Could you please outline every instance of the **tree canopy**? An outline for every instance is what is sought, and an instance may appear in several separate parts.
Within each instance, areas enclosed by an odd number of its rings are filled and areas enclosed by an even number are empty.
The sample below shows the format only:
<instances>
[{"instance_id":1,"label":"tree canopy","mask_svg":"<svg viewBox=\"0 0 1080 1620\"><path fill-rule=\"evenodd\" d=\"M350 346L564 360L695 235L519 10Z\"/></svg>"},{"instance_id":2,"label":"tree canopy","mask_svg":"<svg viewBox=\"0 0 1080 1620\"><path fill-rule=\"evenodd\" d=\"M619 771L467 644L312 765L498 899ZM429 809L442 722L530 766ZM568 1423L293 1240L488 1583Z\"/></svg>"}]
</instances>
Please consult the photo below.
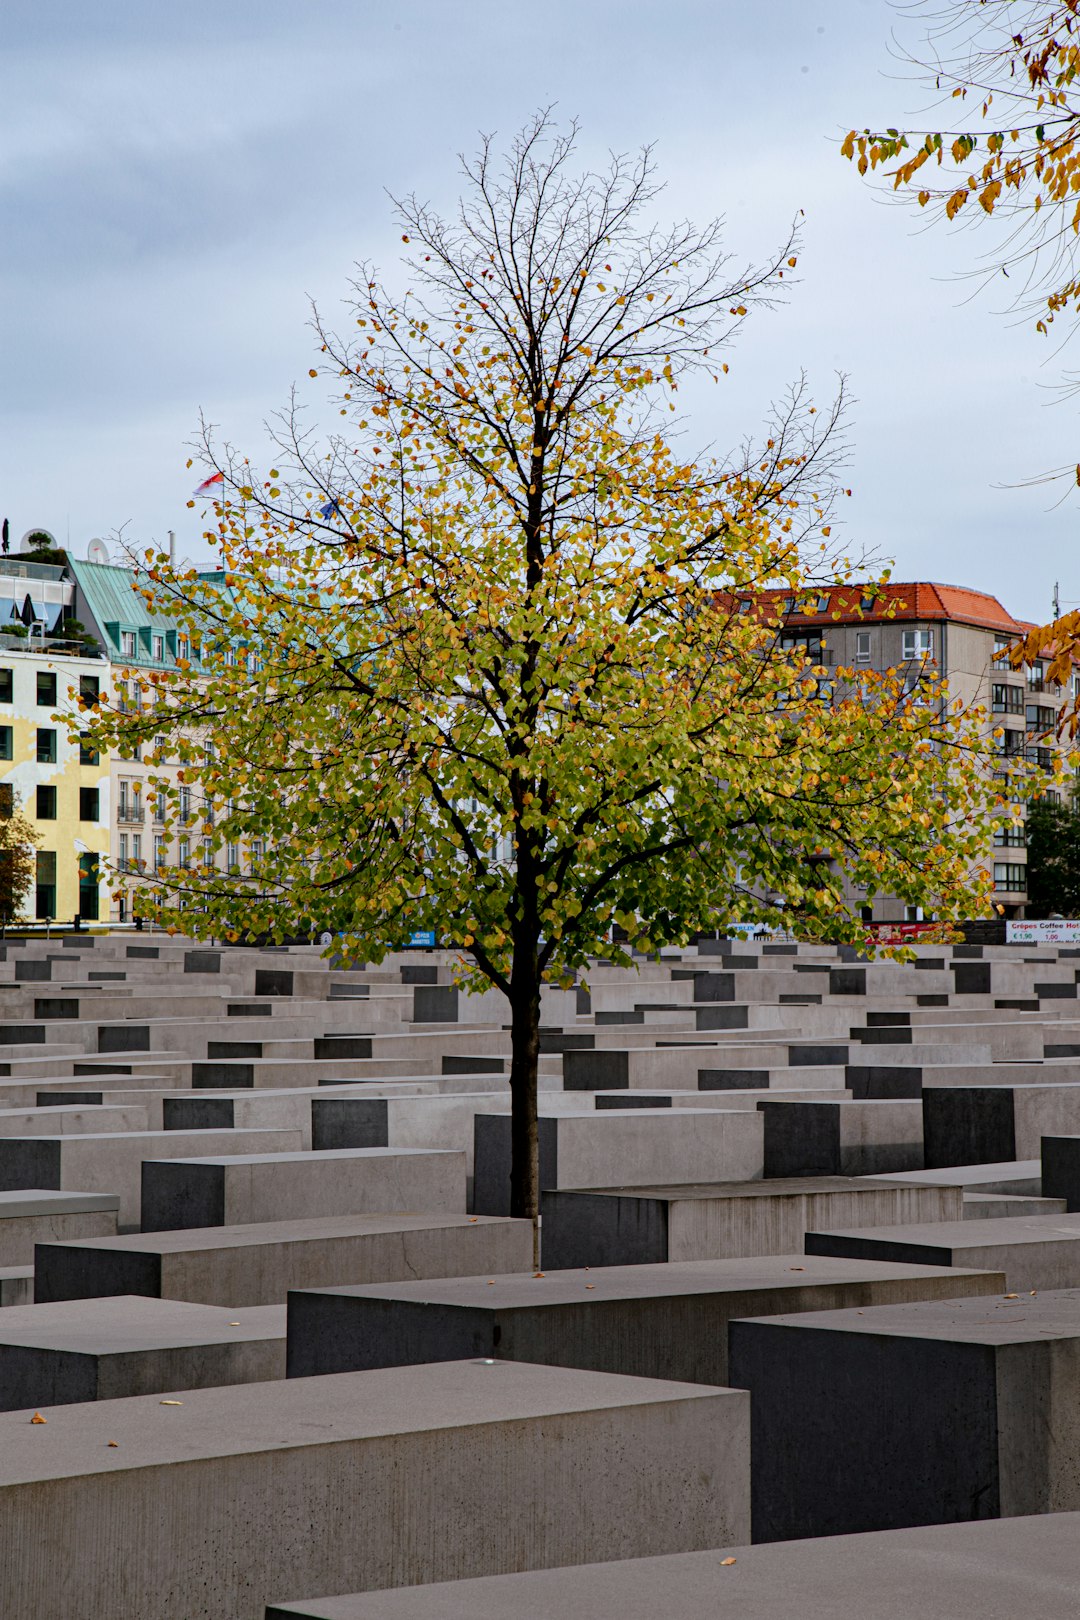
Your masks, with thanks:
<instances>
[{"instance_id":1,"label":"tree canopy","mask_svg":"<svg viewBox=\"0 0 1080 1620\"><path fill-rule=\"evenodd\" d=\"M1044 798L1032 805L1028 813L1027 830L1028 914L1038 919L1053 915L1072 917L1080 915L1080 814L1074 801L1067 804Z\"/></svg>"},{"instance_id":2,"label":"tree canopy","mask_svg":"<svg viewBox=\"0 0 1080 1620\"><path fill-rule=\"evenodd\" d=\"M724 382L726 351L743 320L774 303L797 254L789 238L764 265L736 264L723 253L718 226L658 229L641 221L656 192L650 156L614 157L601 175L574 170L575 131L560 135L541 116L500 156L489 141L465 167L465 199L450 221L411 198L398 203L409 285L398 295L368 266L354 281L350 331L340 336L315 317L321 357L310 376L330 383L344 427L319 440L296 399L277 424L267 470L205 434L203 458L222 478L211 536L223 553L217 575L175 570L164 551L146 555L144 589L156 612L172 616L182 641L176 671L133 675L142 702L93 706L95 745L182 759L181 779L155 774L167 832L191 832L190 862L144 875L164 916L197 933L331 931L336 949L372 960L423 928L457 949L473 978L506 994L512 1026L513 1212L536 1215L536 1065L542 984L568 983L597 954L620 960L744 918L796 926L809 937L860 937L858 906L886 889L946 919L984 908L989 888L982 857L992 796L976 717L957 712L929 675L913 693L900 674L836 668L816 637L789 633L800 612L839 588L856 605L868 588L832 541L840 402L820 413L800 381L757 441L732 458L689 454L675 428L679 380L695 369ZM205 859L225 849L227 872Z\"/></svg>"}]
</instances>

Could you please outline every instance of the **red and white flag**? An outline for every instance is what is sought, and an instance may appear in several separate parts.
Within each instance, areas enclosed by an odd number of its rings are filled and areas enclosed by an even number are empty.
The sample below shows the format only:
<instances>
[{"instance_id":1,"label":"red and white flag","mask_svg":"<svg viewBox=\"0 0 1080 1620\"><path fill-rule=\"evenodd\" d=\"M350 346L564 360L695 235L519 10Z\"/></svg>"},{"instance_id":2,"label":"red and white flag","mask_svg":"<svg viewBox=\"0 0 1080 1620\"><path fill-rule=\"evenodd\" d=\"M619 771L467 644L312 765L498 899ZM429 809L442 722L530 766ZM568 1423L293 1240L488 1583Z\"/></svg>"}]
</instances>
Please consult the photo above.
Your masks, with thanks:
<instances>
[{"instance_id":1,"label":"red and white flag","mask_svg":"<svg viewBox=\"0 0 1080 1620\"><path fill-rule=\"evenodd\" d=\"M224 483L224 476L222 472L217 472L200 484L193 493L193 498L197 499L208 496L220 494Z\"/></svg>"}]
</instances>

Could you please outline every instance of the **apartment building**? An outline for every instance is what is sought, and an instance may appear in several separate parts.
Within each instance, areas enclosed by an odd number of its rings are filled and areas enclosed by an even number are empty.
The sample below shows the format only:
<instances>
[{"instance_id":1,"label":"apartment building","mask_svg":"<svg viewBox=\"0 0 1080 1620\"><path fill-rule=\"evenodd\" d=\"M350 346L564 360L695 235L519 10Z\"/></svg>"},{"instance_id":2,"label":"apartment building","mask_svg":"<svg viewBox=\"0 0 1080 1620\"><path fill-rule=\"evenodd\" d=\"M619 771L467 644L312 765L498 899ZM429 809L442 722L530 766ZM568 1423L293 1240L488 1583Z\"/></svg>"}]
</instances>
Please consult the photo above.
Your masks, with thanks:
<instances>
[{"instance_id":1,"label":"apartment building","mask_svg":"<svg viewBox=\"0 0 1080 1620\"><path fill-rule=\"evenodd\" d=\"M1048 771L1053 768L1058 747L1053 734L1060 708L1073 694L1046 681L1044 660L1017 671L994 657L1031 627L1014 617L993 595L963 587L923 581L890 584L880 590L856 584L797 599L780 592L763 593L784 615L781 645L802 647L824 666L901 671L911 691L928 672L947 681L950 698L986 710L988 733L1001 730L992 747L998 758L994 775L1006 800L1009 796L1010 762L1024 760ZM985 858L992 872L996 899L1007 917L1023 917L1027 900L1026 829L1002 826ZM877 896L863 907L863 920L877 922L921 920L891 896Z\"/></svg>"}]
</instances>

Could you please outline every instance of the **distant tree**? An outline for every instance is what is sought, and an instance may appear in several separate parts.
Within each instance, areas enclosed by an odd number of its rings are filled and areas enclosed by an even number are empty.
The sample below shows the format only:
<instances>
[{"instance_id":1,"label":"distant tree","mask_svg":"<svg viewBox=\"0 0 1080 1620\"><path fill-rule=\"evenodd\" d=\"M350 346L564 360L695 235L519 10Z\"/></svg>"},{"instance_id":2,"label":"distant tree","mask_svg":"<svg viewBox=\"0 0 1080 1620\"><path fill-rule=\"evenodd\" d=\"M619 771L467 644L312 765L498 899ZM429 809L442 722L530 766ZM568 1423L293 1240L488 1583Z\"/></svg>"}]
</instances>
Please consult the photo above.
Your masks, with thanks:
<instances>
[{"instance_id":1,"label":"distant tree","mask_svg":"<svg viewBox=\"0 0 1080 1620\"><path fill-rule=\"evenodd\" d=\"M0 923L7 925L19 918L34 881L36 871L35 852L39 839L35 828L23 814L13 807L13 795L9 784L0 784Z\"/></svg>"},{"instance_id":2,"label":"distant tree","mask_svg":"<svg viewBox=\"0 0 1080 1620\"><path fill-rule=\"evenodd\" d=\"M1064 805L1044 798L1033 802L1028 811L1027 830L1028 914L1036 918L1045 918L1053 914L1069 917L1080 916L1080 812L1075 801Z\"/></svg>"},{"instance_id":3,"label":"distant tree","mask_svg":"<svg viewBox=\"0 0 1080 1620\"><path fill-rule=\"evenodd\" d=\"M657 229L639 217L656 193L648 153L596 175L573 171L574 141L538 119L500 160L488 143L466 168L467 194L450 221L409 199L399 209L413 287L400 296L362 269L345 338L317 328L344 431L317 448L298 409L286 415L265 474L208 440L224 574L200 578L156 550L146 555L145 596L189 652L172 671L132 672L142 701L94 705L88 720L97 748L183 762L177 777L156 781L168 837L190 805L211 848L238 850L221 866L147 872L143 907L204 933L290 934L302 917L369 961L423 929L460 951L474 982L504 994L511 1041L512 1213L537 1217L537 1079L542 987L569 983L598 954L622 961L739 918L795 927L810 937L864 939L853 901L888 891L947 920L985 910L988 799L993 791L977 720L945 704L932 682L906 695L901 674L839 669L784 629L791 613L836 586L857 607L863 590L829 541L836 483L835 412L818 413L801 385L759 440L729 458L693 457L666 427L686 373L723 378L726 346L751 309L774 302L796 257L790 240L761 268L728 263L716 226Z\"/></svg>"}]
</instances>

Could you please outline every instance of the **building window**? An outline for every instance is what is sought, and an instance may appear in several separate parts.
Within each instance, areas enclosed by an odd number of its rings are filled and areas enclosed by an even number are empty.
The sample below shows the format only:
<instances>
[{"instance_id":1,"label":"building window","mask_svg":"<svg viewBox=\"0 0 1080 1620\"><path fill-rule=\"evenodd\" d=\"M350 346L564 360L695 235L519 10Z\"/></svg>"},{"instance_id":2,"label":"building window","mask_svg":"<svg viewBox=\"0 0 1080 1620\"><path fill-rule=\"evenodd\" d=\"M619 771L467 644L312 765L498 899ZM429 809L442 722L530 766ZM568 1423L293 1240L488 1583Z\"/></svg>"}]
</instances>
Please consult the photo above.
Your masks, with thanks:
<instances>
[{"instance_id":1,"label":"building window","mask_svg":"<svg viewBox=\"0 0 1080 1620\"><path fill-rule=\"evenodd\" d=\"M143 863L142 858L142 834L133 834L131 838L132 862L133 866L137 869L141 868Z\"/></svg>"},{"instance_id":2,"label":"building window","mask_svg":"<svg viewBox=\"0 0 1080 1620\"><path fill-rule=\"evenodd\" d=\"M1009 825L996 828L994 834L994 847L1026 847L1026 828L1022 826Z\"/></svg>"},{"instance_id":3,"label":"building window","mask_svg":"<svg viewBox=\"0 0 1080 1620\"><path fill-rule=\"evenodd\" d=\"M56 853L52 851L38 851L36 857L36 917L40 920L54 919L56 913Z\"/></svg>"},{"instance_id":4,"label":"building window","mask_svg":"<svg viewBox=\"0 0 1080 1620\"><path fill-rule=\"evenodd\" d=\"M97 702L100 694L100 681L98 677L85 675L80 675L79 680L79 697L87 703Z\"/></svg>"},{"instance_id":5,"label":"building window","mask_svg":"<svg viewBox=\"0 0 1080 1620\"><path fill-rule=\"evenodd\" d=\"M79 814L81 821L97 823L99 819L99 792L98 788L81 787L79 791L79 801L80 805Z\"/></svg>"},{"instance_id":6,"label":"building window","mask_svg":"<svg viewBox=\"0 0 1080 1620\"><path fill-rule=\"evenodd\" d=\"M830 603L830 596L826 592L817 596L816 607L816 611L820 616L829 613Z\"/></svg>"},{"instance_id":7,"label":"building window","mask_svg":"<svg viewBox=\"0 0 1080 1620\"><path fill-rule=\"evenodd\" d=\"M12 783L0 783L0 819L8 819L13 815L15 806L14 787Z\"/></svg>"},{"instance_id":8,"label":"building window","mask_svg":"<svg viewBox=\"0 0 1080 1620\"><path fill-rule=\"evenodd\" d=\"M79 917L87 921L97 920L99 911L98 857L91 853L85 853L79 856Z\"/></svg>"},{"instance_id":9,"label":"building window","mask_svg":"<svg viewBox=\"0 0 1080 1620\"><path fill-rule=\"evenodd\" d=\"M256 839L252 839L250 846L250 857L249 870L254 873L257 863L262 862L264 851L264 845L262 840Z\"/></svg>"},{"instance_id":10,"label":"building window","mask_svg":"<svg viewBox=\"0 0 1080 1620\"><path fill-rule=\"evenodd\" d=\"M129 838L127 833L120 833L118 840L118 864L120 872L125 872L128 870L129 858Z\"/></svg>"},{"instance_id":11,"label":"building window","mask_svg":"<svg viewBox=\"0 0 1080 1620\"><path fill-rule=\"evenodd\" d=\"M90 745L88 733L80 733L79 760L81 765L95 766L99 764L99 753Z\"/></svg>"},{"instance_id":12,"label":"building window","mask_svg":"<svg viewBox=\"0 0 1080 1620\"><path fill-rule=\"evenodd\" d=\"M181 822L186 823L190 822L192 818L191 807L191 788L185 785L180 787L178 796L179 804L179 818Z\"/></svg>"},{"instance_id":13,"label":"building window","mask_svg":"<svg viewBox=\"0 0 1080 1620\"><path fill-rule=\"evenodd\" d=\"M155 793L153 801L153 818L156 825L165 826L167 808L164 795L160 790Z\"/></svg>"},{"instance_id":14,"label":"building window","mask_svg":"<svg viewBox=\"0 0 1080 1620\"><path fill-rule=\"evenodd\" d=\"M181 837L178 843L178 865L182 868L186 869L189 865L190 851L189 840L185 837Z\"/></svg>"},{"instance_id":15,"label":"building window","mask_svg":"<svg viewBox=\"0 0 1080 1620\"><path fill-rule=\"evenodd\" d=\"M55 672L45 672L39 671L36 676L36 700L38 706L55 707L57 702L57 677Z\"/></svg>"},{"instance_id":16,"label":"building window","mask_svg":"<svg viewBox=\"0 0 1080 1620\"><path fill-rule=\"evenodd\" d=\"M920 660L931 656L933 651L933 634L932 630L917 629L904 631L902 637L902 656L906 661Z\"/></svg>"},{"instance_id":17,"label":"building window","mask_svg":"<svg viewBox=\"0 0 1080 1620\"><path fill-rule=\"evenodd\" d=\"M1053 708L1043 705L1027 705L1026 710L1026 722L1028 729L1043 733L1052 732L1056 721L1056 713Z\"/></svg>"},{"instance_id":18,"label":"building window","mask_svg":"<svg viewBox=\"0 0 1080 1620\"><path fill-rule=\"evenodd\" d=\"M1011 729L1005 729L996 741L996 750L998 754L1010 758L1022 756L1025 750L1025 734L1019 730Z\"/></svg>"},{"instance_id":19,"label":"building window","mask_svg":"<svg viewBox=\"0 0 1080 1620\"><path fill-rule=\"evenodd\" d=\"M202 843L202 863L205 869L213 869L214 863L214 858L212 841L208 839L204 839Z\"/></svg>"},{"instance_id":20,"label":"building window","mask_svg":"<svg viewBox=\"0 0 1080 1620\"><path fill-rule=\"evenodd\" d=\"M1030 664L1027 668L1027 683L1029 690L1039 692L1044 691L1044 663L1041 659Z\"/></svg>"},{"instance_id":21,"label":"building window","mask_svg":"<svg viewBox=\"0 0 1080 1620\"><path fill-rule=\"evenodd\" d=\"M37 786L36 791L36 808L35 812L37 820L57 820L57 789L53 786Z\"/></svg>"},{"instance_id":22,"label":"building window","mask_svg":"<svg viewBox=\"0 0 1080 1620\"><path fill-rule=\"evenodd\" d=\"M1024 687L1006 683L992 683L992 712L1018 715L1024 712Z\"/></svg>"},{"instance_id":23,"label":"building window","mask_svg":"<svg viewBox=\"0 0 1080 1620\"><path fill-rule=\"evenodd\" d=\"M1006 891L1023 891L1026 887L1026 866L1019 864L1001 864L995 863L993 870L995 889Z\"/></svg>"},{"instance_id":24,"label":"building window","mask_svg":"<svg viewBox=\"0 0 1080 1620\"><path fill-rule=\"evenodd\" d=\"M165 643L163 635L156 634L152 636L152 656L155 661L160 662L164 661L165 649Z\"/></svg>"},{"instance_id":25,"label":"building window","mask_svg":"<svg viewBox=\"0 0 1080 1620\"><path fill-rule=\"evenodd\" d=\"M226 862L227 868L230 873L235 873L239 871L239 849L238 844L234 842L227 843L226 856Z\"/></svg>"},{"instance_id":26,"label":"building window","mask_svg":"<svg viewBox=\"0 0 1080 1620\"><path fill-rule=\"evenodd\" d=\"M0 702L9 703L13 702L13 671L11 667L0 668Z\"/></svg>"},{"instance_id":27,"label":"building window","mask_svg":"<svg viewBox=\"0 0 1080 1620\"><path fill-rule=\"evenodd\" d=\"M871 655L871 633L867 631L856 631L856 663L869 663Z\"/></svg>"},{"instance_id":28,"label":"building window","mask_svg":"<svg viewBox=\"0 0 1080 1620\"><path fill-rule=\"evenodd\" d=\"M191 653L190 640L186 637L182 636L178 638L177 647L177 659L186 661L190 660Z\"/></svg>"},{"instance_id":29,"label":"building window","mask_svg":"<svg viewBox=\"0 0 1080 1620\"><path fill-rule=\"evenodd\" d=\"M135 657L137 650L137 636L135 631L122 631L120 636L121 652L123 657Z\"/></svg>"},{"instance_id":30,"label":"building window","mask_svg":"<svg viewBox=\"0 0 1080 1620\"><path fill-rule=\"evenodd\" d=\"M1000 634L996 634L994 640L994 650L995 654L1005 653L1012 644L1012 638L1006 635Z\"/></svg>"},{"instance_id":31,"label":"building window","mask_svg":"<svg viewBox=\"0 0 1080 1620\"><path fill-rule=\"evenodd\" d=\"M10 761L13 757L13 729L9 726L0 726L0 760L6 760Z\"/></svg>"},{"instance_id":32,"label":"building window","mask_svg":"<svg viewBox=\"0 0 1080 1620\"><path fill-rule=\"evenodd\" d=\"M57 734L54 729L41 728L37 729L36 745L36 757L38 763L56 763L57 757Z\"/></svg>"},{"instance_id":33,"label":"building window","mask_svg":"<svg viewBox=\"0 0 1080 1620\"><path fill-rule=\"evenodd\" d=\"M162 869L165 863L165 841L163 836L155 836L153 841L154 859L154 867L156 871Z\"/></svg>"}]
</instances>

